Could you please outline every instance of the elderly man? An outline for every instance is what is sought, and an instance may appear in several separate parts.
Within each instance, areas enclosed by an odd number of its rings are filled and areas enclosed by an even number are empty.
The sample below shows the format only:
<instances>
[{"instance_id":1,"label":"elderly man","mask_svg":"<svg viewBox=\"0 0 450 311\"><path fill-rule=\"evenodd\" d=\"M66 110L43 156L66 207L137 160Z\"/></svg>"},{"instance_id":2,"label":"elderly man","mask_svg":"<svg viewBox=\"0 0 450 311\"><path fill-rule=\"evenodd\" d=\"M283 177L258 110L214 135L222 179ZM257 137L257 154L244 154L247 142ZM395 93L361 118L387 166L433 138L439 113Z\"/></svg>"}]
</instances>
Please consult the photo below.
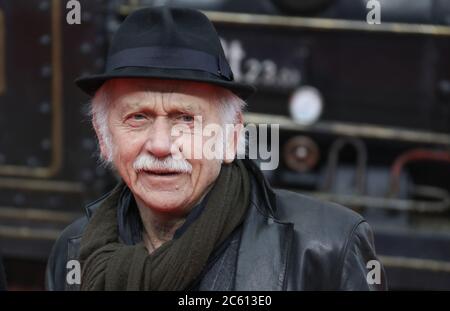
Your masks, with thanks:
<instances>
[{"instance_id":1,"label":"elderly man","mask_svg":"<svg viewBox=\"0 0 450 311\"><path fill-rule=\"evenodd\" d=\"M235 82L214 27L204 15L194 10L160 7L135 11L125 20L113 38L105 74L79 79L76 84L93 97L92 108L93 124L98 138L102 159L120 174L121 180L114 190L86 207L86 215L69 226L57 241L48 262L47 287L52 290L76 289L87 290L321 290L325 289L348 290L382 289L386 286L382 267L378 264L378 278L369 278L368 262L376 260L371 230L366 222L357 214L345 208L290 192L272 190L253 161L236 159L239 131L243 121L242 111L245 99L255 91L252 87ZM203 130L212 124L223 128L226 124L232 124L232 130L206 136ZM73 263L80 263L81 277L74 277ZM215 141L214 148L205 148L211 138ZM209 149L215 156L205 154Z\"/></svg>"}]
</instances>

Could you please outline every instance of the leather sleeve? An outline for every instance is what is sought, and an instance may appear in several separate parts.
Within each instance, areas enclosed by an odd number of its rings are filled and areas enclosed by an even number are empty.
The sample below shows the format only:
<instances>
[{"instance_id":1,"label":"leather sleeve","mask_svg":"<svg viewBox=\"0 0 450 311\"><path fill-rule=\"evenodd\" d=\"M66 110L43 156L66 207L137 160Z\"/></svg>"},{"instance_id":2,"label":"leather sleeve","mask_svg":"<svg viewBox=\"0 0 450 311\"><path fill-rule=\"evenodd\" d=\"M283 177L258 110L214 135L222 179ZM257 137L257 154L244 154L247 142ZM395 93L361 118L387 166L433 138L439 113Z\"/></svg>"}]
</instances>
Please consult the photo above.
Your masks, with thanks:
<instances>
[{"instance_id":1,"label":"leather sleeve","mask_svg":"<svg viewBox=\"0 0 450 311\"><path fill-rule=\"evenodd\" d=\"M61 268L60 266L60 262L64 262L68 260L63 258L62 258L67 251L64 249L65 244L68 244L64 242L61 236L54 244L47 262L45 281L46 290L52 291L57 290L64 290L64 288L58 288L58 283L57 279L59 279L58 274L59 276Z\"/></svg>"},{"instance_id":2,"label":"leather sleeve","mask_svg":"<svg viewBox=\"0 0 450 311\"><path fill-rule=\"evenodd\" d=\"M366 221L360 221L353 229L346 243L342 257L342 267L340 275L340 283L339 290L353 290L357 291L378 290L387 290L387 283L384 269L381 263L376 256L372 231L369 225Z\"/></svg>"},{"instance_id":3,"label":"leather sleeve","mask_svg":"<svg viewBox=\"0 0 450 311\"><path fill-rule=\"evenodd\" d=\"M74 258L69 258L70 253L69 250L69 241L81 235L81 234L87 221L85 216L74 222L65 229L54 244L47 262L45 281L46 289L50 291L61 291L66 290L66 276L67 270L66 266L68 261Z\"/></svg>"}]
</instances>

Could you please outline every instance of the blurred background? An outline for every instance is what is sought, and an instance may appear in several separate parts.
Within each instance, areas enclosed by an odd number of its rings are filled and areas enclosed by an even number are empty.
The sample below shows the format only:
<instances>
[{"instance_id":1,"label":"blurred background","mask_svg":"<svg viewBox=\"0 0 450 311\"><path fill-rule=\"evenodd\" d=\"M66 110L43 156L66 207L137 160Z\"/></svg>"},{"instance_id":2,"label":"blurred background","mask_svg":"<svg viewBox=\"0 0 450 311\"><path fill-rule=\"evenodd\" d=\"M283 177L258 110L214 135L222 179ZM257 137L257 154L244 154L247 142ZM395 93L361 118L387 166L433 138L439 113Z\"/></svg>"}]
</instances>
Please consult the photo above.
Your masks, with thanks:
<instances>
[{"instance_id":1,"label":"blurred background","mask_svg":"<svg viewBox=\"0 0 450 311\"><path fill-rule=\"evenodd\" d=\"M136 8L165 4L202 9L215 24L237 80L258 86L259 92L249 100L245 121L256 124L274 123L280 125L280 164L277 170L264 172L274 186L304 193L342 204L362 214L374 228L376 249L386 269L390 290L450 289L450 0L379 0L195 0L161 1L81 0L81 24L69 25L66 21L66 0L0 0L0 250L9 290L43 290L46 261L53 244L63 228L83 213L83 206L111 189L115 183L115 177L97 165L96 140L86 113L89 99L73 85L75 77L102 71L110 37L124 18ZM379 24L369 23L377 12L373 2L379 3Z\"/></svg>"}]
</instances>

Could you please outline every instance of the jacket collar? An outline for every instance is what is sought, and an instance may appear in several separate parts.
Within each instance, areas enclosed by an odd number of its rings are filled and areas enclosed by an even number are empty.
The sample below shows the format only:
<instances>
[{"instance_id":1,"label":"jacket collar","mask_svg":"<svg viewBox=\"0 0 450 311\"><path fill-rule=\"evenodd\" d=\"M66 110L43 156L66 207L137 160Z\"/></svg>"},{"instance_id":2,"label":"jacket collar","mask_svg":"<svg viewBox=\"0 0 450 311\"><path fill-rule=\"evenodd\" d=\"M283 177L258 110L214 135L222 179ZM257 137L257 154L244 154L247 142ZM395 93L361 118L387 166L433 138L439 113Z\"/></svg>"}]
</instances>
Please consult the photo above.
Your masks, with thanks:
<instances>
[{"instance_id":1,"label":"jacket collar","mask_svg":"<svg viewBox=\"0 0 450 311\"><path fill-rule=\"evenodd\" d=\"M238 257L235 282L235 290L243 290L247 291L258 290L286 290L286 278L287 266L291 248L293 236L293 224L279 221L276 217L276 201L274 192L261 172L252 161L248 161L249 167L252 171L252 191L251 195L249 213L244 223Z\"/></svg>"}]
</instances>

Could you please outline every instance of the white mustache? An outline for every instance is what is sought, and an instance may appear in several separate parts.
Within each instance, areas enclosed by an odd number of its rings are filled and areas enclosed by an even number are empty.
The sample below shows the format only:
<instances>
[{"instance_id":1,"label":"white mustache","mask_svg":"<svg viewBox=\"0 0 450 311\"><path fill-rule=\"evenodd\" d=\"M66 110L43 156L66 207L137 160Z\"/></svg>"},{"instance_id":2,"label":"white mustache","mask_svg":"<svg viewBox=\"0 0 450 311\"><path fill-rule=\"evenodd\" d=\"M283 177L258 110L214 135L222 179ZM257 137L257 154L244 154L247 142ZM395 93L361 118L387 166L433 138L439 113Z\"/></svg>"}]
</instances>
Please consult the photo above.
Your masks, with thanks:
<instances>
[{"instance_id":1,"label":"white mustache","mask_svg":"<svg viewBox=\"0 0 450 311\"><path fill-rule=\"evenodd\" d=\"M161 159L155 157L150 154L142 154L135 160L133 164L133 168L138 172L143 171L162 171L166 172L187 173L192 173L192 165L187 161L182 159L178 160L175 159L171 156Z\"/></svg>"}]
</instances>

